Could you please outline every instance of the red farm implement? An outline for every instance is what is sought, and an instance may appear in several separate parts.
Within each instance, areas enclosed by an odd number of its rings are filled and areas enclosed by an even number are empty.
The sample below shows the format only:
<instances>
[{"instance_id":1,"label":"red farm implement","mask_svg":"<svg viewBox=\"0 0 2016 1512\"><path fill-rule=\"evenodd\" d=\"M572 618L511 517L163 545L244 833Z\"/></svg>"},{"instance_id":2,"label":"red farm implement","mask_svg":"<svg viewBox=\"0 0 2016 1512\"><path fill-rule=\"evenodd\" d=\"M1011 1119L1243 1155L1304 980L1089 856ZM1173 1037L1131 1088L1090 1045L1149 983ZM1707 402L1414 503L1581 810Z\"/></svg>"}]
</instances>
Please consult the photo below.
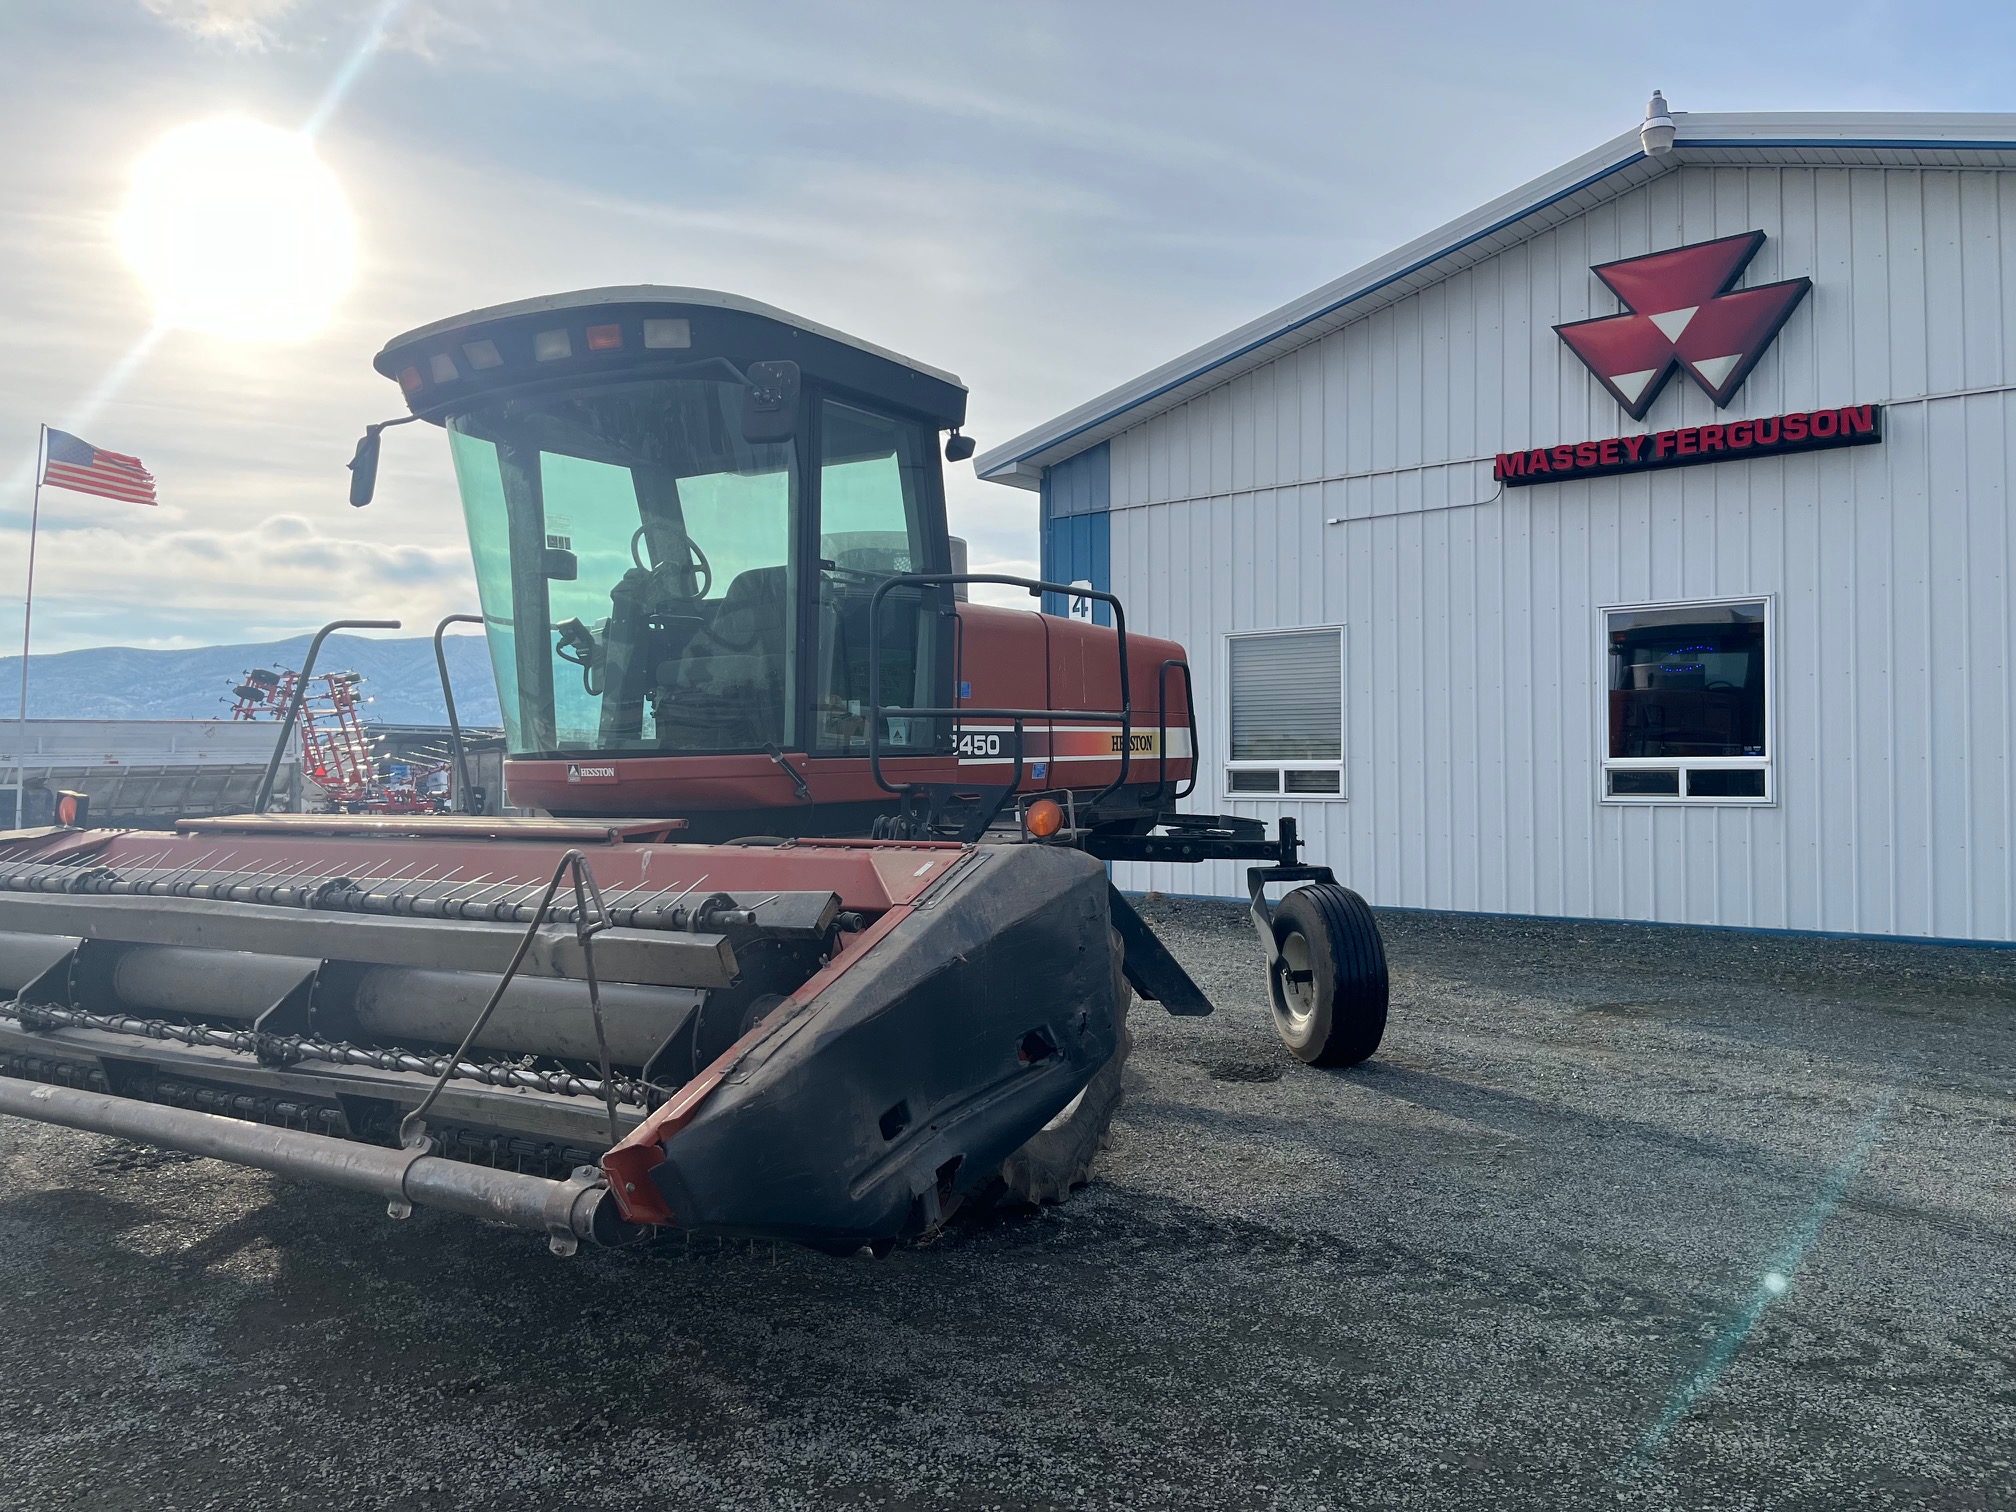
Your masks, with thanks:
<instances>
[{"instance_id":1,"label":"red farm implement","mask_svg":"<svg viewBox=\"0 0 2016 1512\"><path fill-rule=\"evenodd\" d=\"M968 584L1061 595L1068 586L953 570L939 457L967 457L964 389L953 376L754 302L706 291L632 287L565 295L475 312L397 337L376 359L418 420L442 428L455 465L506 733L510 801L540 817L264 814L185 823L174 836L56 828L0 836L0 1112L150 1141L379 1194L394 1214L439 1205L545 1232L559 1251L670 1227L852 1250L928 1233L964 1203L1060 1200L1088 1176L1118 1101L1133 998L1191 1015L1213 1007L1108 876L1109 862L1244 862L1272 1020L1301 1060L1346 1065L1374 1052L1386 1023L1386 966L1371 912L1324 867L1304 862L1295 823L1190 812L1199 746L1184 648L1128 629L1120 600L1094 592L1108 625L967 602ZM353 461L352 503L370 500L382 426L370 427ZM343 742L346 715L302 723Z\"/></svg>"}]
</instances>

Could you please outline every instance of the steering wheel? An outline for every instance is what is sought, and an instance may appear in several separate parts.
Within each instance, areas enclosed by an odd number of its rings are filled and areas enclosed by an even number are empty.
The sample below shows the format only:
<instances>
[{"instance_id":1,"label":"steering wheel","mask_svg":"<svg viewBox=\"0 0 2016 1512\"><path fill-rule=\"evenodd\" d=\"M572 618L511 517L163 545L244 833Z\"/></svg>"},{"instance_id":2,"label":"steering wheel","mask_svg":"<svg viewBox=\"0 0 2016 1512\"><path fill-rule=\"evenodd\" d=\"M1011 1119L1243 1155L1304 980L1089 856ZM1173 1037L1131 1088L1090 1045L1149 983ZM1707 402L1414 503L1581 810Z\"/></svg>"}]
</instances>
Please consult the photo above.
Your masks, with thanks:
<instances>
[{"instance_id":1,"label":"steering wheel","mask_svg":"<svg viewBox=\"0 0 2016 1512\"><path fill-rule=\"evenodd\" d=\"M675 551L682 546L688 556L688 565L683 570L690 584L697 577L698 585L692 592L681 596L705 600L713 585L713 575L711 565L701 548L684 532L670 529L671 543ZM631 537L630 550L634 565L642 570L653 571L643 559L640 548L646 534L647 527L640 525Z\"/></svg>"},{"instance_id":2,"label":"steering wheel","mask_svg":"<svg viewBox=\"0 0 2016 1512\"><path fill-rule=\"evenodd\" d=\"M1708 681L1704 685L1707 690L1724 690L1735 691L1735 685L1729 681Z\"/></svg>"}]
</instances>

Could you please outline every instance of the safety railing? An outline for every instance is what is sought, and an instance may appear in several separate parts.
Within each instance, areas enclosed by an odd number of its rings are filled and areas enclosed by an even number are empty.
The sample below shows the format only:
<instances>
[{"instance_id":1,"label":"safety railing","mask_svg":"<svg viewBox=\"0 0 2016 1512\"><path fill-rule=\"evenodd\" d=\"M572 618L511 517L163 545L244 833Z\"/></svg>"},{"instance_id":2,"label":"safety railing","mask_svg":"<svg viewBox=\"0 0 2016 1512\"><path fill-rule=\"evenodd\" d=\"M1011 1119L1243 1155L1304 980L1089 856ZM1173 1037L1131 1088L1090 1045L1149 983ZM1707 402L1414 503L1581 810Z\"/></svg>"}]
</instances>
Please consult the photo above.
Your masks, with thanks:
<instances>
[{"instance_id":1,"label":"safety railing","mask_svg":"<svg viewBox=\"0 0 2016 1512\"><path fill-rule=\"evenodd\" d=\"M1133 720L1124 606L1112 593L1084 587L998 574L926 573L893 575L879 584L871 596L868 615L869 663L868 737L871 772L881 790L903 797L919 791L919 783L893 784L882 770L882 730L887 717L959 721L978 718L1013 721L1015 737L1014 776L1003 796L1019 787L1023 768L1023 726L1026 721L1050 722L1062 715L1075 722L1119 725L1119 774L1090 800L1094 807L1126 784L1131 770ZM927 588L979 584L1019 587L1038 599L1047 591L1106 602L1112 608L1119 663L1119 710L1066 710L971 706L888 706L882 702L881 614L884 598L898 587Z\"/></svg>"}]
</instances>

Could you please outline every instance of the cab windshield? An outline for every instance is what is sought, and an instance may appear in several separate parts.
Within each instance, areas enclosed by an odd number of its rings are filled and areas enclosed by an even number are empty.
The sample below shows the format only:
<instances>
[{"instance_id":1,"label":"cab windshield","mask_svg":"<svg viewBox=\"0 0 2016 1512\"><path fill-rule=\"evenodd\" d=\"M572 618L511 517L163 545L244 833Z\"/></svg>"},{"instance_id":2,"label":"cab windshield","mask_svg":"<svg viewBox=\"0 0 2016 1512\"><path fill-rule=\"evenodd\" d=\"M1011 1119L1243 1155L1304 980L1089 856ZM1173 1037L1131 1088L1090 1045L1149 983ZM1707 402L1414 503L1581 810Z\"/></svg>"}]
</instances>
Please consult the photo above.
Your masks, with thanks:
<instances>
[{"instance_id":1,"label":"cab windshield","mask_svg":"<svg viewBox=\"0 0 2016 1512\"><path fill-rule=\"evenodd\" d=\"M792 444L747 442L740 431L741 386L727 381L668 379L501 401L448 419L448 427L510 749L517 754L641 750L755 750L791 742L796 587L789 548L800 494Z\"/></svg>"}]
</instances>

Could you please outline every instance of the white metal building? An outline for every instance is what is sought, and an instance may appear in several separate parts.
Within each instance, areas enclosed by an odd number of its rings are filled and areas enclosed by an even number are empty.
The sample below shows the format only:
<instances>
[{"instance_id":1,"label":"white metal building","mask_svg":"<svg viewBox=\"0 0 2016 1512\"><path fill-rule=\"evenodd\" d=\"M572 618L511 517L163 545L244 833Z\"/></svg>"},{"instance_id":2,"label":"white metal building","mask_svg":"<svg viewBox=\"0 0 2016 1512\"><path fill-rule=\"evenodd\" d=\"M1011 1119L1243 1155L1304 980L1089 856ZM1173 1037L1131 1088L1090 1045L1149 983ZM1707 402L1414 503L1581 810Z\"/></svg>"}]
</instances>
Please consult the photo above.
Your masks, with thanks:
<instances>
[{"instance_id":1,"label":"white metal building","mask_svg":"<svg viewBox=\"0 0 2016 1512\"><path fill-rule=\"evenodd\" d=\"M1300 819L1315 857L1380 905L1981 940L2016 937L2016 116L1674 115L1675 133L1633 131L1396 252L979 457L982 477L1043 491L1044 576L1111 589L1127 603L1131 627L1182 640L1196 669L1203 764L1191 808ZM1127 868L1122 885L1238 895L1237 868Z\"/></svg>"}]
</instances>

